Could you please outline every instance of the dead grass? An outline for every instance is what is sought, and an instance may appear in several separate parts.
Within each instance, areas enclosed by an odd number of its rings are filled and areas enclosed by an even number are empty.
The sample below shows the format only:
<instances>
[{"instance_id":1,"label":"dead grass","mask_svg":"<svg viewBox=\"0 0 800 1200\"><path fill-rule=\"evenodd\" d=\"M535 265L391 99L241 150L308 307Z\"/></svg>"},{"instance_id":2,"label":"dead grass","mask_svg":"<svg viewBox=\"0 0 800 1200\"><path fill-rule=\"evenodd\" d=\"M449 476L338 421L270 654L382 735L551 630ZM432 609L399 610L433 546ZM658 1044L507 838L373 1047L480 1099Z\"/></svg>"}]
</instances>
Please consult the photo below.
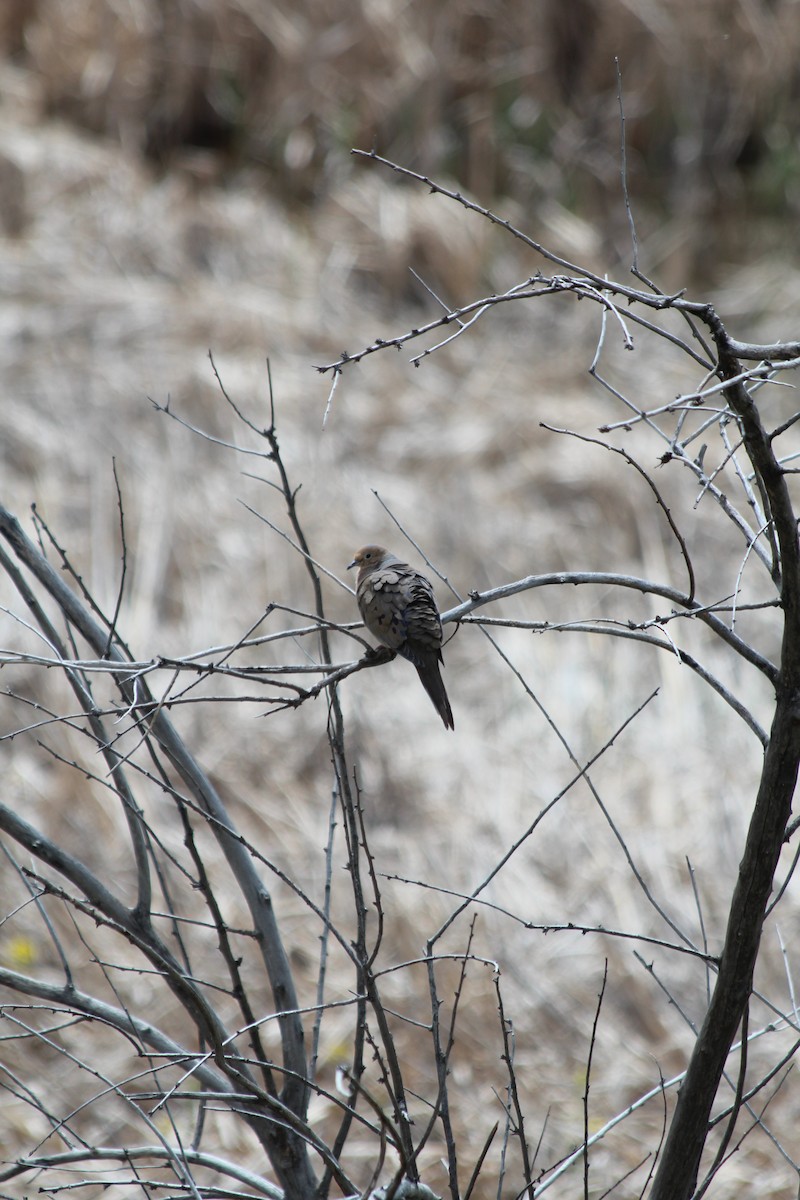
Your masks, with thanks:
<instances>
[{"instance_id":1,"label":"dead grass","mask_svg":"<svg viewBox=\"0 0 800 1200\"><path fill-rule=\"evenodd\" d=\"M270 471L201 440L152 410L148 395L222 439L245 440L215 386L205 352L211 346L228 389L257 420L267 420L264 356L272 357L280 435L315 555L340 575L355 544L399 537L371 492L375 489L462 593L537 570L610 567L657 573L673 548L648 496L604 454L543 432L539 421L594 430L610 410L584 374L596 343L595 313L566 304L492 318L472 336L410 373L403 355L380 355L344 377L326 431L321 430L327 385L310 366L419 322L419 300L395 299L409 261L454 293L531 268L459 215L373 174L332 183L313 221L266 196L262 176L243 170L224 187L198 186L196 162L158 175L120 147L37 117L37 89L25 72L5 66L0 153L22 177L23 229L0 244L3 502L21 514L35 500L101 601L112 608L120 570L111 456L116 459L125 502L130 578L120 623L136 653L179 654L237 638L272 600L309 605L301 563L239 500L283 522L273 492L243 471ZM342 692L351 740L359 761L372 846L381 870L419 882L387 882L386 963L413 958L453 903L434 888L471 889L573 772L541 716L474 628L462 628L447 648L447 675L458 731L447 739L428 714L403 663L356 676ZM685 859L696 873L709 942L718 945L759 765L758 747L735 718L668 655L571 635L505 632L500 640L581 757L594 753L656 686L660 695L593 774L644 876L680 922L701 936ZM475 952L499 962L506 1009L515 1017L519 1076L533 1143L544 1128L539 1164L555 1161L579 1141L586 1055L604 958L610 961L591 1099L597 1126L684 1065L692 1033L627 943L573 933L538 935L486 906L477 925ZM223 788L244 831L311 894L320 895L330 784L323 701L294 714L261 721L257 709L197 705L178 714L180 729ZM141 146L153 137L145 113L177 124L208 73L159 83L151 50L165 35L146 0L123 9L42 1L27 34L48 107ZM323 100L347 69L350 39L369 38L371 120L433 77L428 46L384 9L276 8L269 31L256 31L256 10L241 4L210 9L220 62L235 65L261 35L279 64L248 103L267 107L282 86L278 128L317 131ZM497 878L486 898L534 923L580 922L663 934L587 789L574 788ZM116 855L120 887L125 881L121 816L98 788L40 754L32 738L4 744L6 793L36 822L95 855ZM487 1085L504 1086L491 968L475 966L467 982L453 1067L459 1134L474 1153L501 1112ZM746 334L779 336L797 286L786 258L731 275L719 295ZM795 1172L755 1133L719 1179L714 1197L796 1195ZM707 530L708 506L668 470L657 476L687 528L704 580L735 577L739 552ZM598 1148L592 1177L610 1184L653 1145L663 1114L652 1106ZM688 384L682 371L643 339L635 355L610 355L618 379L666 400ZM278 886L275 897L304 995L313 1000L317 930L295 898ZM645 949L690 1019L702 1016L706 982L701 966ZM684 44L677 15L619 5L650 50L674 65ZM612 596L557 592L504 607L548 619L615 610ZM61 1109L74 1106L98 1085L62 1071L63 1059L44 1053L34 1072ZM425 986L416 967L387 978L387 998L404 1016L427 1018ZM421 1093L433 1092L427 1035L398 1024L405 1066ZM319 81L300 114L288 79L307 37L319 48ZM329 1085L348 1044L352 1016L343 1008L325 1025L322 1081ZM791 1075L769 1110L771 1126L788 1147L795 1141L800 1093ZM712 649L704 652L767 721L771 697L744 669L727 667ZM771 927L758 985L788 1006L783 962ZM217 1150L263 1170L251 1142L233 1122L218 1121ZM20 1149L44 1134L6 1094L2 1116ZM128 1114L114 1108L99 1131L87 1112L86 1137L136 1138ZM779 39L786 6L776 5L740 70ZM168 1023L175 1016L146 980L135 994ZM351 618L353 598L327 584L331 616ZM445 1188L435 1144L422 1164L431 1187ZM0 952L11 962L24 923L0 931ZM353 979L336 960L330 998L347 996ZM102 1070L120 1070L123 1048L109 1038ZM352 1153L367 1178L374 1146L356 1141ZM725 64L749 29L741 6ZM460 920L443 948L464 949L467 920ZM199 6L174 8L199 38ZM792 894L781 906L782 928L798 918ZM338 890L336 918L349 927L349 900ZM397 40L407 75L391 79ZM324 1131L333 1114L321 1100L314 1114ZM579 75L573 87L595 95L598 85ZM550 1195L575 1195L570 1175ZM357 134L368 137L368 117L355 113ZM630 440L649 467L656 455ZM4 619L3 643L19 635ZM209 868L225 878L208 844Z\"/></svg>"},{"instance_id":2,"label":"dead grass","mask_svg":"<svg viewBox=\"0 0 800 1200\"><path fill-rule=\"evenodd\" d=\"M602 262L627 249L627 224L619 198L618 111L614 58L624 73L630 179L641 206L646 200L660 253L650 264L673 272L676 283L716 276L720 253L752 260L753 221L798 205L797 85L800 33L794 0L722 0L633 3L547 0L535 5L515 0L492 10L479 0L432 7L423 0L399 5L363 0L273 0L186 0L165 6L157 0L37 0L36 5L9 1L0 20L0 42L37 73L43 109L144 152L160 164L178 159L203 174L225 176L235 164L255 163L266 172L269 190L297 202L330 196L351 176L350 147L372 148L438 177L449 175L488 203L498 196L513 198L545 220L548 211L565 210L591 221L602 236Z\"/></svg>"}]
</instances>

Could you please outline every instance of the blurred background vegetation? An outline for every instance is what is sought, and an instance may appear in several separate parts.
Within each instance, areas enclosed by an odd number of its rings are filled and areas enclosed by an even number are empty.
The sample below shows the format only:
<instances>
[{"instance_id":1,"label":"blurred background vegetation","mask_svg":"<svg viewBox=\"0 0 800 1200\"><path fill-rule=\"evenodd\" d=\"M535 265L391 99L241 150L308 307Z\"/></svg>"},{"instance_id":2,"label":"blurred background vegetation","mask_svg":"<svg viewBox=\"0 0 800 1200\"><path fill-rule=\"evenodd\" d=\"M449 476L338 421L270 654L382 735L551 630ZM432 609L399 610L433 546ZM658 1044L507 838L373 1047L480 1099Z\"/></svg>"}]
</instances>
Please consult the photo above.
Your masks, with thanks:
<instances>
[{"instance_id":1,"label":"blurred background vegetation","mask_svg":"<svg viewBox=\"0 0 800 1200\"><path fill-rule=\"evenodd\" d=\"M630 186L643 270L661 285L711 297L737 337L797 336L800 191L800 4L795 0L408 0L3 0L0 9L0 446L5 502L22 516L36 501L101 603L114 610L121 552L112 456L121 479L130 560L119 627L137 655L180 654L239 638L274 600L309 607L303 566L239 501L282 523L282 507L252 468L151 410L150 395L222 440L241 443L243 432L221 400L206 357L210 346L227 388L257 422L267 420L264 357L272 357L280 436L314 554L340 575L358 544L399 538L371 491L375 488L462 592L562 567L666 575L676 547L650 497L596 453L542 431L541 420L587 430L625 415L586 375L597 344L597 314L568 300L496 314L412 372L404 355L378 355L342 378L325 433L321 423L329 384L310 367L408 329L438 310L408 270L411 266L452 305L524 278L543 263L471 216L350 156L356 145L470 192L556 251L600 271L627 273L632 251L620 180L620 122L615 58L622 72ZM686 860L690 857L710 943L720 937L762 754L736 719L668 655L564 635L508 631L502 643L581 756L592 754L656 685L660 695L595 773L637 861L680 921L701 936ZM367 801L372 847L386 872L471 889L573 772L561 747L515 680L472 630L462 629L445 651L456 729L448 745L400 663L350 679L342 697ZM522 1098L548 1164L580 1140L587 1044L605 957L611 963L592 1093L596 1126L685 1064L692 1031L618 940L541 937L488 911L479 923L475 950L499 959L517 1032ZM224 792L241 827L310 893L320 895L331 783L323 701L266 721L237 705L190 705L175 718ZM568 920L662 933L588 792L574 791L504 872L491 898L542 924ZM118 853L119 816L68 764L82 748L47 757L35 735L5 743L7 789L36 824L99 855ZM464 1137L482 1137L499 1114L486 1105L485 1079L501 1088L493 988L477 975L464 1004L455 1072ZM733 592L742 562L738 540L722 543L675 464L657 476L706 577ZM700 377L641 333L632 355L608 343L605 367L613 383L664 405ZM797 1175L757 1133L729 1163L715 1197L797 1197ZM386 959L410 959L450 904L430 891L391 885ZM279 885L275 895L301 988L311 1003L317 978L306 911ZM658 1140L662 1108L596 1151L597 1171L611 1182ZM557 593L502 610L539 619L619 614L613 596ZM768 722L769 689L701 643L697 652ZM3 961L51 969L49 946L16 935L23 913L0 934ZM705 1011L703 969L670 961L670 986L694 1021ZM86 1087L44 1056L38 1069L54 1109L73 1110ZM321 1073L328 1084L352 1034L345 1008L324 1027ZM800 1093L792 1075L769 1111L776 1130L790 1145L800 1122ZM397 1009L425 1021L424 985L397 972L391 998ZM32 1144L28 1106L4 1091L1 1114L21 1148ZM774 938L760 970L760 986L782 995L786 965ZM331 619L354 619L353 596L325 581ZM263 1167L243 1133L229 1131L219 1150ZM433 1086L430 1061L407 1028L408 1051L424 1090ZM792 392L764 392L778 419L793 412ZM103 1137L134 1138L128 1115L107 1120ZM30 674L18 689L45 703L49 681ZM153 1018L169 1021L169 998L152 997ZM656 456L633 437L625 444L652 467ZM343 969L331 991L349 997L352 977ZM445 1186L432 1145L429 1183ZM3 732L27 719L3 709ZM720 468L720 486L736 488L732 471ZM780 919L799 915L789 892ZM3 617L4 644L21 636Z\"/></svg>"},{"instance_id":2,"label":"blurred background vegetation","mask_svg":"<svg viewBox=\"0 0 800 1200\"><path fill-rule=\"evenodd\" d=\"M603 0L506 0L447 0L433 5L424 0L173 0L5 0L0 17L0 44L6 56L37 75L43 114L63 116L164 166L198 150L214 152L205 162L219 181L246 165L260 168L268 192L312 211L354 170L347 153L354 146L378 151L422 173L451 178L486 205L513 200L528 217L553 206L591 223L601 238L598 249L606 265L610 246L626 255L628 230L620 204L619 119L615 58L623 74L630 190L659 231L651 247L651 270L669 261L685 282L718 278L724 265L780 238L769 219L800 216L800 18L797 0Z\"/></svg>"}]
</instances>

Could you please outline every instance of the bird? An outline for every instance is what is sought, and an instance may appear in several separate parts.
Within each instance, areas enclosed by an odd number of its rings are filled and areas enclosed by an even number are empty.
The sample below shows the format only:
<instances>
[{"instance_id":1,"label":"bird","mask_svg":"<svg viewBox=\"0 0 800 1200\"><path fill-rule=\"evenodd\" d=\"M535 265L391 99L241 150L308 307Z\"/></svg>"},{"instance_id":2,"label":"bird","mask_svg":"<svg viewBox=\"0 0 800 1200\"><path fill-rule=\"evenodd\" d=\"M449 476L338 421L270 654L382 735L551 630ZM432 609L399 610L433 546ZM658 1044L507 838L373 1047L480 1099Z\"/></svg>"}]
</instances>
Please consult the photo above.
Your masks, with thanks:
<instances>
[{"instance_id":1,"label":"bird","mask_svg":"<svg viewBox=\"0 0 800 1200\"><path fill-rule=\"evenodd\" d=\"M454 730L453 714L440 672L442 636L442 626L431 583L425 576L382 546L369 544L357 551L347 569L357 567L356 597L361 615L367 628L380 643L411 662L446 728Z\"/></svg>"}]
</instances>

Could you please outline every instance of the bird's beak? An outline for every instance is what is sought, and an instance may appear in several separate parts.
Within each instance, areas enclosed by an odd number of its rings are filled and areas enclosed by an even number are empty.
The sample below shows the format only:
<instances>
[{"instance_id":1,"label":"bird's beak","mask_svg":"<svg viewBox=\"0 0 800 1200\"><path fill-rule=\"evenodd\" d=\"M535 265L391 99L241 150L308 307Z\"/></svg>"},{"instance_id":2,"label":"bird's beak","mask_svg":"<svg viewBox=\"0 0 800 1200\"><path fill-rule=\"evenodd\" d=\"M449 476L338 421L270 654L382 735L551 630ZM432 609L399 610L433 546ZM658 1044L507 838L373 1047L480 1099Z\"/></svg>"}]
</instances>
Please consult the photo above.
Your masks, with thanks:
<instances>
[{"instance_id":1,"label":"bird's beak","mask_svg":"<svg viewBox=\"0 0 800 1200\"><path fill-rule=\"evenodd\" d=\"M349 563L347 567L348 570L358 565L356 560L355 559Z\"/></svg>"}]
</instances>

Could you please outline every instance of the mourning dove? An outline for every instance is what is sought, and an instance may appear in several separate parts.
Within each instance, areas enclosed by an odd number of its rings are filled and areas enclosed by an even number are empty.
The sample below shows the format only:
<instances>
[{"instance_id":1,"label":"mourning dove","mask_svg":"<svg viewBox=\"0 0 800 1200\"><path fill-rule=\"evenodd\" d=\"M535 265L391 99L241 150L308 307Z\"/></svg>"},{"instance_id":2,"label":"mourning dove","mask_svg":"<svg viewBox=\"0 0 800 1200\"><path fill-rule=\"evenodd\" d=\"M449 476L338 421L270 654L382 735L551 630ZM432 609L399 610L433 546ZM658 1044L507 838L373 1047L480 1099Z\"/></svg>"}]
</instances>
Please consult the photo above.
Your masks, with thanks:
<instances>
[{"instance_id":1,"label":"mourning dove","mask_svg":"<svg viewBox=\"0 0 800 1200\"><path fill-rule=\"evenodd\" d=\"M368 545L358 551L347 569L358 566L356 597L366 627L380 642L412 663L446 728L454 729L454 720L439 668L441 661L442 627L431 584L427 578L384 548L376 545Z\"/></svg>"}]
</instances>

